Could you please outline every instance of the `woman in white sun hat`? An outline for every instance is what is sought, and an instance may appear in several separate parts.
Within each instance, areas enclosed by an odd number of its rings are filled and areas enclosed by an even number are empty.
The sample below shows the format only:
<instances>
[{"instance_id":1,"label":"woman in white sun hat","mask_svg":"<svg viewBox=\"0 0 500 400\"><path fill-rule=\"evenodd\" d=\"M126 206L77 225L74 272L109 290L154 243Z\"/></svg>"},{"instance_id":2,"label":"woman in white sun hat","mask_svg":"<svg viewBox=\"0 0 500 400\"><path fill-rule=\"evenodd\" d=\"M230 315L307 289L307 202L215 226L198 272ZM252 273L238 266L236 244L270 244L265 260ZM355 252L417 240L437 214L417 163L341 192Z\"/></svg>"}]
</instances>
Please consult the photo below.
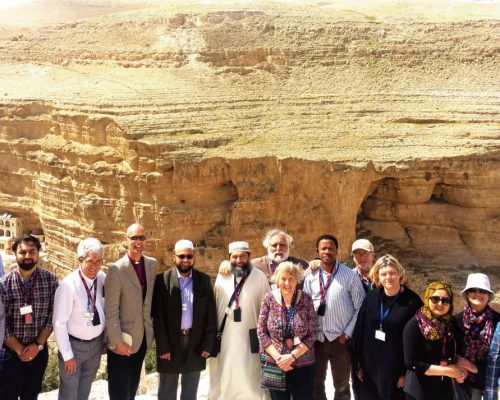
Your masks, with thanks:
<instances>
[{"instance_id":1,"label":"woman in white sun hat","mask_svg":"<svg viewBox=\"0 0 500 400\"><path fill-rule=\"evenodd\" d=\"M462 296L466 301L464 309L461 313L455 315L458 327L463 332L463 353L464 357L477 366L478 372L474 374L469 374L465 383L471 392L471 400L480 400L484 389L485 381L485 375L487 356L495 329L497 324L500 319L500 314L492 309L489 304L493 298L494 293L491 288L489 279L487 275L480 273L473 273L468 275L466 286L462 292Z\"/></svg>"}]
</instances>

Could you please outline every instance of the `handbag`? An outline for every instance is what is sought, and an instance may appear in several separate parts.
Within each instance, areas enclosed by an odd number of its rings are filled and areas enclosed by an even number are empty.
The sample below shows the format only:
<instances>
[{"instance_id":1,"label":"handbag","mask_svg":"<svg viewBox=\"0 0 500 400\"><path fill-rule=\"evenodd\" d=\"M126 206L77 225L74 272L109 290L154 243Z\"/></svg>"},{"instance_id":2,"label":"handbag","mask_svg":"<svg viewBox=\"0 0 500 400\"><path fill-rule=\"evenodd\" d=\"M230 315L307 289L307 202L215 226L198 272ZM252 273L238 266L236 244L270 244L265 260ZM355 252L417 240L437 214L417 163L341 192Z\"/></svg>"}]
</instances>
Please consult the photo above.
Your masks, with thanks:
<instances>
[{"instance_id":1,"label":"handbag","mask_svg":"<svg viewBox=\"0 0 500 400\"><path fill-rule=\"evenodd\" d=\"M452 396L453 400L470 400L471 396L468 392L466 387L462 384L460 384L453 379L451 379L452 392Z\"/></svg>"},{"instance_id":2,"label":"handbag","mask_svg":"<svg viewBox=\"0 0 500 400\"><path fill-rule=\"evenodd\" d=\"M221 324L221 326L217 332L212 350L211 354L210 352L210 357L217 357L221 350L222 335L223 333L227 317L227 314L225 314L223 320ZM227 307L230 307L235 297L234 291L230 299Z\"/></svg>"},{"instance_id":3,"label":"handbag","mask_svg":"<svg viewBox=\"0 0 500 400\"><path fill-rule=\"evenodd\" d=\"M254 354L259 353L259 342L256 328L249 329L250 351Z\"/></svg>"},{"instance_id":4,"label":"handbag","mask_svg":"<svg viewBox=\"0 0 500 400\"><path fill-rule=\"evenodd\" d=\"M286 391L286 372L281 369L274 363L268 361L261 357L261 370L260 387L266 389L271 390L282 391Z\"/></svg>"}]
</instances>

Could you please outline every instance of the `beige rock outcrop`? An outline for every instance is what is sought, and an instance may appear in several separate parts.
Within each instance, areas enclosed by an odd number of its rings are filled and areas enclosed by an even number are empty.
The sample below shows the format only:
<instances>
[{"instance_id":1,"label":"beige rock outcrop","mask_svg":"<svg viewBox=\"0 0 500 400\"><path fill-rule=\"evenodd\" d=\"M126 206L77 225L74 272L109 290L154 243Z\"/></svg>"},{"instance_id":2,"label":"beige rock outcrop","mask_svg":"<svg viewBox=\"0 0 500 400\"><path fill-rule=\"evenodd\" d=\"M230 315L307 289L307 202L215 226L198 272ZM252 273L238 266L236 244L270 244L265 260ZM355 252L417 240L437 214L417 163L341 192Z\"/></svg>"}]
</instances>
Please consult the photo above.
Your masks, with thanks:
<instances>
[{"instance_id":1,"label":"beige rock outcrop","mask_svg":"<svg viewBox=\"0 0 500 400\"><path fill-rule=\"evenodd\" d=\"M44 227L52 265L62 274L74 265L73 252L78 239L95 235L107 244L107 261L121 254L124 228L133 221L142 221L150 230L149 252L169 266L169 251L179 237L191 238L200 248L197 263L213 274L226 253L226 243L236 239L248 239L256 255L263 253L261 238L267 229L278 225L295 236L294 253L306 258L314 257L314 237L327 231L340 238L342 259L349 255L349 245L358 234L372 237L380 252L393 251L411 266L446 267L458 272L456 283L464 284L464 270L499 266L500 242L500 189L498 121L498 10L482 4L488 18L463 11L459 16L448 12L420 15L411 6L405 14L385 8L363 10L331 5L287 5L279 3L257 3L253 5L172 5L125 12L49 27L0 42L0 206Z\"/></svg>"}]
</instances>

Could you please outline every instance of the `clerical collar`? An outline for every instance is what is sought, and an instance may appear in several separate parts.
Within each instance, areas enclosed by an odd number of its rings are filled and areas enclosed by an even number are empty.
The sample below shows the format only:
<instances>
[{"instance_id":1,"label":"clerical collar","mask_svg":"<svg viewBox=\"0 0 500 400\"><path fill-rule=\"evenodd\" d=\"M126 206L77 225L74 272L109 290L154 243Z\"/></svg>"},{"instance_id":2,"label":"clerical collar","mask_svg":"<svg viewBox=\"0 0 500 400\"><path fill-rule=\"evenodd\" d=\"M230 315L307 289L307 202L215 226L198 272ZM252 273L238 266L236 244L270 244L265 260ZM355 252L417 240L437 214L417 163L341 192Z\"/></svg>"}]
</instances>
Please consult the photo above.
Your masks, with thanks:
<instances>
[{"instance_id":1,"label":"clerical collar","mask_svg":"<svg viewBox=\"0 0 500 400\"><path fill-rule=\"evenodd\" d=\"M131 258L129 254L127 253L128 258L132 265L136 265L136 266L140 264L142 262L143 258L142 254L141 257L138 261L137 259L137 261Z\"/></svg>"}]
</instances>

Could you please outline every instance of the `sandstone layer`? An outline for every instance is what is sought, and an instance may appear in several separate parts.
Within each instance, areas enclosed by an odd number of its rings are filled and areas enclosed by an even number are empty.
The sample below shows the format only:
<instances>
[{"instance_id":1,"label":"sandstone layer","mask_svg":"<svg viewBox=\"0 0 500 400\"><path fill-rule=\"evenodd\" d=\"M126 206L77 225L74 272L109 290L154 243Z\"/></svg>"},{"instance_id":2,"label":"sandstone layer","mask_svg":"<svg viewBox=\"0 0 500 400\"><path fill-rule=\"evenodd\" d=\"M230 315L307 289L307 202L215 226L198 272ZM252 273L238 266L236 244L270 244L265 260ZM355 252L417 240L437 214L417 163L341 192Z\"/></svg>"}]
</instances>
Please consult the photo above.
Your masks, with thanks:
<instances>
[{"instance_id":1,"label":"sandstone layer","mask_svg":"<svg viewBox=\"0 0 500 400\"><path fill-rule=\"evenodd\" d=\"M172 5L115 13L76 22L48 26L27 34L7 37L0 41L0 211L9 210L44 228L53 267L62 274L74 265L74 244L83 237L96 236L107 244L109 261L121 254L124 228L134 221L142 221L151 232L149 252L161 260L163 268L170 264L169 251L178 238L191 238L199 247L198 264L213 274L231 240L247 239L257 255L262 254L261 238L268 228L280 226L295 236L294 253L310 259L314 256L314 238L325 231L337 234L341 244L340 258L346 258L356 234L371 237L381 252L392 251L428 279L456 273L455 283L463 285L466 271L485 270L496 278L500 250L499 89L499 13L493 4L480 3L485 17L470 2L469 13L452 14L454 3L442 13L419 15L419 9L350 9L344 1L311 5L273 3Z\"/></svg>"}]
</instances>

